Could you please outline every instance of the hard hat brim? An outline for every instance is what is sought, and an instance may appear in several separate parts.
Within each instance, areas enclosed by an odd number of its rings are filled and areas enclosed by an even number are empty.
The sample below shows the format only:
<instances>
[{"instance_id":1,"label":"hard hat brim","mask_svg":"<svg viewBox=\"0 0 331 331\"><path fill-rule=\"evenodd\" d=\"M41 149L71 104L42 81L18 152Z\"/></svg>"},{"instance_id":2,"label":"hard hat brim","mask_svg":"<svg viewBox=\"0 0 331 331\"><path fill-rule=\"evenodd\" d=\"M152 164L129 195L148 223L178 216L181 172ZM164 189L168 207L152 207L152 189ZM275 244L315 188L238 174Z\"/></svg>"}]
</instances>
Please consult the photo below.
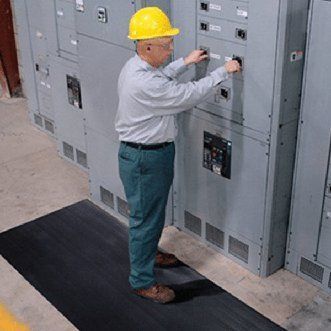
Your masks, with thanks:
<instances>
[{"instance_id":1,"label":"hard hat brim","mask_svg":"<svg viewBox=\"0 0 331 331\"><path fill-rule=\"evenodd\" d=\"M131 40L141 40L152 39L165 37L169 37L177 35L181 32L180 31L178 28L173 28L169 30L165 32L164 32L161 34L156 34L152 36L143 36L135 37L130 35L127 37Z\"/></svg>"}]
</instances>

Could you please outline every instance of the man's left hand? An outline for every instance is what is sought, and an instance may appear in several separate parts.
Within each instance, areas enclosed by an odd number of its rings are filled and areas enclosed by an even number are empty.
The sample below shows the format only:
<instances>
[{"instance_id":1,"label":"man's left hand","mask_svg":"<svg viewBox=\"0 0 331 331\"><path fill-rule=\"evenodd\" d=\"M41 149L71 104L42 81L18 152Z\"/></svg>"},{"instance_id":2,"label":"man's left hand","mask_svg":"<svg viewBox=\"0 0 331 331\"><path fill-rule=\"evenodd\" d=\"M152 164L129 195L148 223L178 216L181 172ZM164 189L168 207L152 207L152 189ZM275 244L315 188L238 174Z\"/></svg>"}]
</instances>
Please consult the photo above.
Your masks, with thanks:
<instances>
[{"instance_id":1,"label":"man's left hand","mask_svg":"<svg viewBox=\"0 0 331 331\"><path fill-rule=\"evenodd\" d=\"M208 57L205 50L195 50L189 54L184 60L185 65L189 65L191 64L198 63L207 59Z\"/></svg>"}]
</instances>

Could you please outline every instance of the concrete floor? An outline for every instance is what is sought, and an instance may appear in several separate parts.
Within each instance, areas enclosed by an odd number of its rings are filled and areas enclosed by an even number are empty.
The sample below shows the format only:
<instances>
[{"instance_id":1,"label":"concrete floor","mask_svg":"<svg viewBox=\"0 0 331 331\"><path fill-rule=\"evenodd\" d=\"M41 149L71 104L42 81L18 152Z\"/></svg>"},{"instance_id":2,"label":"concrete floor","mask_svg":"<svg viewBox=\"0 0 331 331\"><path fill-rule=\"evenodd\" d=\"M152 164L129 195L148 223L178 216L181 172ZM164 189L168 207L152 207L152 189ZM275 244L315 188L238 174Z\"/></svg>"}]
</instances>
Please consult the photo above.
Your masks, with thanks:
<instances>
[{"instance_id":1,"label":"concrete floor","mask_svg":"<svg viewBox=\"0 0 331 331\"><path fill-rule=\"evenodd\" d=\"M60 158L57 154L56 141L30 124L28 120L26 101L22 99L13 99L0 102L0 231L6 230L81 200L89 197L87 174L75 166ZM261 279L184 233L173 227L167 227L164 231L161 242L161 247L176 254L179 258L196 270L235 296L267 317L289 330L331 331L331 298L317 288L285 270L281 270L266 279ZM50 331L75 330L77 329L63 316L10 265L0 256L0 301L21 321L29 325L33 331L46 330Z\"/></svg>"}]
</instances>

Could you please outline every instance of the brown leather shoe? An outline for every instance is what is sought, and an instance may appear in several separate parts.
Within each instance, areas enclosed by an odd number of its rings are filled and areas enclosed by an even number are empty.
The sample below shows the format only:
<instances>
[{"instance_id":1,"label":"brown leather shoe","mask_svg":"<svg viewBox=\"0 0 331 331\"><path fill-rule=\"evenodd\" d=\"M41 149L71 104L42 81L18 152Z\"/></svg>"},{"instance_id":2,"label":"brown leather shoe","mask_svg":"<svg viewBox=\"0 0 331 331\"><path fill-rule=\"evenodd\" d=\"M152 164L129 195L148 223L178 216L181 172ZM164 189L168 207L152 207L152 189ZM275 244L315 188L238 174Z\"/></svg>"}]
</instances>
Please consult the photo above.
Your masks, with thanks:
<instances>
[{"instance_id":1,"label":"brown leather shoe","mask_svg":"<svg viewBox=\"0 0 331 331\"><path fill-rule=\"evenodd\" d=\"M170 267L175 266L179 264L179 260L172 254L165 253L158 251L156 257L155 265L159 267Z\"/></svg>"},{"instance_id":2,"label":"brown leather shoe","mask_svg":"<svg viewBox=\"0 0 331 331\"><path fill-rule=\"evenodd\" d=\"M167 286L159 284L155 284L155 285L147 289L135 289L133 290L135 294L144 298L151 300L155 302L164 304L173 301L175 298L175 292Z\"/></svg>"}]
</instances>

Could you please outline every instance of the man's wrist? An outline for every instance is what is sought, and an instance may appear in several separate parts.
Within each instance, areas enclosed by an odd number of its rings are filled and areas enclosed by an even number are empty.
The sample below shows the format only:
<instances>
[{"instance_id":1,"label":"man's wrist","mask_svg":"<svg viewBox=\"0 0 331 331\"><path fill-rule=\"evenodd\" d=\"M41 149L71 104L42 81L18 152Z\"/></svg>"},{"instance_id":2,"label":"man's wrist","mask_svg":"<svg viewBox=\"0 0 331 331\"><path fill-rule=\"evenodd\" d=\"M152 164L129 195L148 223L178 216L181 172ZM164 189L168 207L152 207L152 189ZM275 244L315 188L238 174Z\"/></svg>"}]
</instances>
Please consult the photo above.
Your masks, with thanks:
<instances>
[{"instance_id":1,"label":"man's wrist","mask_svg":"<svg viewBox=\"0 0 331 331\"><path fill-rule=\"evenodd\" d=\"M184 59L184 63L186 66L190 66L188 65L192 64L187 57L185 58Z\"/></svg>"},{"instance_id":2,"label":"man's wrist","mask_svg":"<svg viewBox=\"0 0 331 331\"><path fill-rule=\"evenodd\" d=\"M221 82L226 80L229 79L229 75L227 71L224 66L222 67L220 67L210 73L214 80L214 84L217 85Z\"/></svg>"}]
</instances>

